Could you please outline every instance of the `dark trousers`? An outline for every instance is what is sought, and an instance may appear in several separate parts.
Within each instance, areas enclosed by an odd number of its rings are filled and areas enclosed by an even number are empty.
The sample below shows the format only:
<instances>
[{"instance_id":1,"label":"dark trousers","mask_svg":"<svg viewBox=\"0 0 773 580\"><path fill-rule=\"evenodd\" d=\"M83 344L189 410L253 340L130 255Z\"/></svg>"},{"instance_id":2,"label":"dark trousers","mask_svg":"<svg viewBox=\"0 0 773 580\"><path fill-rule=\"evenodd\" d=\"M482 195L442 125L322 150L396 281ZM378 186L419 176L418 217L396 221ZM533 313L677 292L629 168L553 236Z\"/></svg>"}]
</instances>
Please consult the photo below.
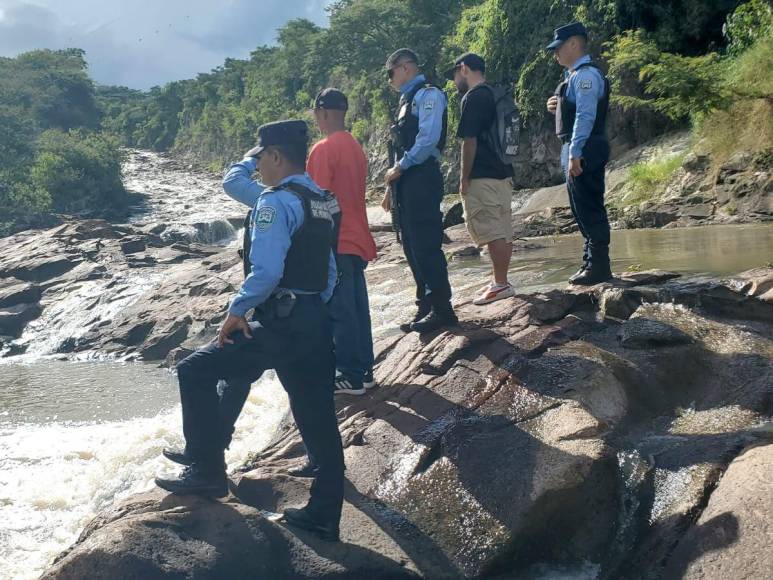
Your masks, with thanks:
<instances>
[{"instance_id":1,"label":"dark trousers","mask_svg":"<svg viewBox=\"0 0 773 580\"><path fill-rule=\"evenodd\" d=\"M590 136L583 149L583 173L575 178L568 175L567 165L569 144L565 144L562 153L562 159L567 177L567 184L570 206L580 232L584 239L584 263L609 268L610 227L604 202L605 188L605 167L609 157L609 146L606 138L599 136Z\"/></svg>"},{"instance_id":2,"label":"dark trousers","mask_svg":"<svg viewBox=\"0 0 773 580\"><path fill-rule=\"evenodd\" d=\"M420 165L409 168L400 178L397 184L399 211L403 249L417 287L416 299L418 304L427 304L439 309L450 309L451 288L448 277L446 257L442 250L443 228L440 207L444 191L444 186L439 164L436 160L430 160Z\"/></svg>"},{"instance_id":3,"label":"dark trousers","mask_svg":"<svg viewBox=\"0 0 773 580\"><path fill-rule=\"evenodd\" d=\"M338 274L338 281L329 305L333 326L335 348L336 368L350 381L361 384L365 373L372 370L374 359L368 294L365 276L367 262L357 255L339 254L337 258Z\"/></svg>"},{"instance_id":4,"label":"dark trousers","mask_svg":"<svg viewBox=\"0 0 773 580\"><path fill-rule=\"evenodd\" d=\"M230 434L244 400L244 386L256 381L266 369L273 368L288 395L293 416L305 445L318 468L311 490L310 509L327 518L339 518L343 499L344 464L342 446L335 413L333 387L335 368L331 323L327 309L318 295L299 295L292 313L286 318L276 318L271 301L255 316L257 322L251 323L252 338L248 339L240 333L233 333L234 344L219 346L214 342L196 351L177 365L187 453L204 469L222 469L224 433ZM218 383L221 379L235 388L218 396Z\"/></svg>"}]
</instances>

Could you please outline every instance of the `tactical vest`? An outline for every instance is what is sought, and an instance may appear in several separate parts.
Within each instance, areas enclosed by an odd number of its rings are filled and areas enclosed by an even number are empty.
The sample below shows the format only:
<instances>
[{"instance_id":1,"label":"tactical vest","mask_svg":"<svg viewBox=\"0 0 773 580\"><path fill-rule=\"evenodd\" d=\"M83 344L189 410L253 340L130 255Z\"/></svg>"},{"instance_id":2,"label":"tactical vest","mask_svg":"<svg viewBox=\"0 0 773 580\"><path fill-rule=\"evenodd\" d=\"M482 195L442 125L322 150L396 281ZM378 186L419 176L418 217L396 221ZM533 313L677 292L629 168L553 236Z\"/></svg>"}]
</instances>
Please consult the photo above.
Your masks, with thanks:
<instances>
[{"instance_id":1,"label":"tactical vest","mask_svg":"<svg viewBox=\"0 0 773 580\"><path fill-rule=\"evenodd\" d=\"M341 215L339 205L331 193L326 191L319 193L299 184L291 182L276 188L267 188L262 195L273 193L281 189L293 193L301 202L304 212L304 221L300 228L292 235L291 244L285 259L283 276L279 283L278 287L309 292L322 292L327 288L330 251L336 249ZM245 221L243 247L240 253L242 259L245 278L251 272L250 253L252 228L256 225L251 209Z\"/></svg>"},{"instance_id":2,"label":"tactical vest","mask_svg":"<svg viewBox=\"0 0 773 580\"><path fill-rule=\"evenodd\" d=\"M442 91L442 89L431 83L419 83L416 87L401 96L396 119L392 127L392 134L396 152L398 159L401 157L414 146L419 130L419 121L418 116L413 114L413 100L420 89L433 87ZM443 124L440 138L436 146L441 152L444 148L446 143L448 121L447 106L443 112Z\"/></svg>"},{"instance_id":3,"label":"tactical vest","mask_svg":"<svg viewBox=\"0 0 773 580\"><path fill-rule=\"evenodd\" d=\"M569 101L566 95L568 90L570 77L562 81L556 89L554 95L558 97L558 102L555 116L556 134L562 141L566 142L570 140L573 132L576 114L576 104ZM587 62L578 66L575 71L588 66L598 69L604 82L604 95L598 102L595 120L591 133L593 135L604 135L609 106L610 90L610 83L595 63Z\"/></svg>"}]
</instances>

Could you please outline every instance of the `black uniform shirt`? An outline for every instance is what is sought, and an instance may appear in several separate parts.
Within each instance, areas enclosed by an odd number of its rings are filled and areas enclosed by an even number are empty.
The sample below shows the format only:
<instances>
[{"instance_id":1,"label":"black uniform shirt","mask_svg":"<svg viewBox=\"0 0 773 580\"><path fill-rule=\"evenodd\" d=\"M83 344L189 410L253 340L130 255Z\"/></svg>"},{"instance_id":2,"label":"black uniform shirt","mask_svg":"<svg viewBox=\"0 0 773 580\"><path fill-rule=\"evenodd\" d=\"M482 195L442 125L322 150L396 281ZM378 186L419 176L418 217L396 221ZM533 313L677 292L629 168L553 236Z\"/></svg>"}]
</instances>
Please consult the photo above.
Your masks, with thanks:
<instances>
[{"instance_id":1,"label":"black uniform shirt","mask_svg":"<svg viewBox=\"0 0 773 580\"><path fill-rule=\"evenodd\" d=\"M482 178L505 179L513 176L512 166L502 163L497 154L493 151L487 134L496 120L496 107L492 91L487 87L481 84L468 91L461 100L461 116L457 133L460 138L477 137L477 149L470 176L471 179Z\"/></svg>"}]
</instances>

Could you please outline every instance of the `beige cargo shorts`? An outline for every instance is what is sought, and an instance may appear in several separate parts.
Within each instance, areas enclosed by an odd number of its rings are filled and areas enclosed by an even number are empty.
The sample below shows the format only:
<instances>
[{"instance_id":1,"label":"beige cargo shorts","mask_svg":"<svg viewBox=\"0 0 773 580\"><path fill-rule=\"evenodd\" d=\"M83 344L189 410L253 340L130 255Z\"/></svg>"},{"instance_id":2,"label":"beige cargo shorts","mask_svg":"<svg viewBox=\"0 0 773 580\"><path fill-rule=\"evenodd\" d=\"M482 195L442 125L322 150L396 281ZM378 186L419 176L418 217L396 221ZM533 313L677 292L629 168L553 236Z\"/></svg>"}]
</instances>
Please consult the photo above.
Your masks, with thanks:
<instances>
[{"instance_id":1,"label":"beige cargo shorts","mask_svg":"<svg viewBox=\"0 0 773 580\"><path fill-rule=\"evenodd\" d=\"M512 241L513 234L511 205L512 199L512 183L510 178L504 179L480 178L471 180L468 194L461 196L466 224L469 235L478 246L482 246L498 239L504 239L508 242Z\"/></svg>"}]
</instances>

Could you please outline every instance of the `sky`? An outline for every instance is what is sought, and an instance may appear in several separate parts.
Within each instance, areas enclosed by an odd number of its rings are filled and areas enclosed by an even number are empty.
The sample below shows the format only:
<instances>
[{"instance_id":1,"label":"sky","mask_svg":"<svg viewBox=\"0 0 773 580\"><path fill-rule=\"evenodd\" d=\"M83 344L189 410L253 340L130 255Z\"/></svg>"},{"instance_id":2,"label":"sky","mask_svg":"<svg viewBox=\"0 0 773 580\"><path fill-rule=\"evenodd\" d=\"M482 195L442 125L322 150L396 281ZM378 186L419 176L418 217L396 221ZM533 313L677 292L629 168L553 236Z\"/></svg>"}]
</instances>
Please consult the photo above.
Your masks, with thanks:
<instances>
[{"instance_id":1,"label":"sky","mask_svg":"<svg viewBox=\"0 0 773 580\"><path fill-rule=\"evenodd\" d=\"M325 6L332 0L0 0L0 56L12 57L22 52L39 48L57 49L72 47L85 49L91 77L101 84L120 85L138 89L146 89L175 80L195 77L197 73L206 72L219 65L227 58L246 58L257 46L274 43L276 30L290 19L304 17L323 26L326 22Z\"/></svg>"}]
</instances>

